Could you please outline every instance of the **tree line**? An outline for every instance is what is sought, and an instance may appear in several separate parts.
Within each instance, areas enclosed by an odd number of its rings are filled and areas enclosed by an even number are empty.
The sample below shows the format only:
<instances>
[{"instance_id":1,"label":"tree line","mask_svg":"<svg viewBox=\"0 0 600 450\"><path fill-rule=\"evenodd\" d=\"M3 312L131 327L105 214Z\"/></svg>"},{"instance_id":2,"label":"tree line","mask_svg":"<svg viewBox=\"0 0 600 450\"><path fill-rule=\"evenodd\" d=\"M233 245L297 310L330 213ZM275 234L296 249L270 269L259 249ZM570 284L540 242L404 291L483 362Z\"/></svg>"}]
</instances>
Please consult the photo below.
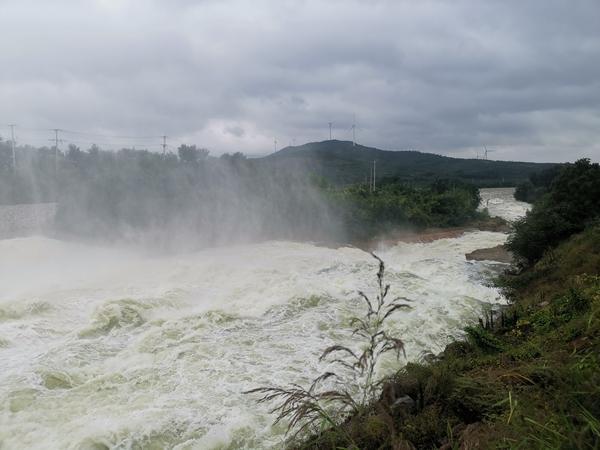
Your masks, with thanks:
<instances>
[{"instance_id":1,"label":"tree line","mask_svg":"<svg viewBox=\"0 0 600 450\"><path fill-rule=\"evenodd\" d=\"M362 239L398 226L422 227L459 225L475 216L479 200L477 188L464 182L435 179L417 186L394 178L380 180L377 191L371 192L362 184L337 186L317 177L311 167L301 160L249 158L240 152L213 157L208 150L194 145L181 145L175 154L129 149L106 151L94 145L85 151L71 144L64 153L52 148L18 147L17 171L13 170L10 143L0 141L0 204L58 201L57 232L106 239L150 239L154 242L175 240L183 246L216 244L240 240L257 239L348 240Z\"/></svg>"}]
</instances>

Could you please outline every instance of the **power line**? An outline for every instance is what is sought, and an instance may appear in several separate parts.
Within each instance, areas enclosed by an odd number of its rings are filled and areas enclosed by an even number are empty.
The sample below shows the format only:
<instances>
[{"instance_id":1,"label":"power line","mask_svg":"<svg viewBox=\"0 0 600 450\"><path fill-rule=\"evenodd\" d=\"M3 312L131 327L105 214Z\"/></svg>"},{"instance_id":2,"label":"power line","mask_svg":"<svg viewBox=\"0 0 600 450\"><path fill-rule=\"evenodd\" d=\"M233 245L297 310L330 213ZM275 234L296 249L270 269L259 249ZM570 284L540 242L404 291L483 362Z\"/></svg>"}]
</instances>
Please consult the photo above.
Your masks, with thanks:
<instances>
[{"instance_id":1,"label":"power line","mask_svg":"<svg viewBox=\"0 0 600 450\"><path fill-rule=\"evenodd\" d=\"M135 143L125 143L103 142L98 142L77 140L67 139L60 140L65 143L81 145L91 145L106 146L110 148L117 149L132 148L136 147ZM154 143L142 143L137 145L138 147L146 149L152 148L153 149L162 149L162 144ZM172 146L167 144L167 148L172 148Z\"/></svg>"},{"instance_id":2,"label":"power line","mask_svg":"<svg viewBox=\"0 0 600 450\"><path fill-rule=\"evenodd\" d=\"M373 160L373 164L371 170L372 177L371 178L370 190L371 192L375 192L376 188L376 160Z\"/></svg>"},{"instance_id":3,"label":"power line","mask_svg":"<svg viewBox=\"0 0 600 450\"><path fill-rule=\"evenodd\" d=\"M97 141L73 139L63 137L59 139L59 143L70 144L74 144L80 146L89 146L96 145L102 148L112 150L127 149L137 147L144 149L149 149L158 150L162 149L162 144L146 142L142 143L122 142ZM31 137L26 140L36 144L47 143L48 141L55 142L54 138L49 139L46 137ZM174 147L171 145L167 144L167 149ZM61 129L59 133L63 133ZM15 140L15 146L16 144L16 138Z\"/></svg>"},{"instance_id":4,"label":"power line","mask_svg":"<svg viewBox=\"0 0 600 450\"><path fill-rule=\"evenodd\" d=\"M112 140L139 141L139 147L157 149L162 149L164 155L172 146L168 145L166 135L126 135L98 133L70 129L54 128L19 127L20 130L31 132L40 133L53 132L54 138L50 140L58 148L57 143L70 143L84 145L97 145L106 146L113 149L124 148L135 148L135 142L130 142L117 143ZM63 139L65 135L80 136L85 139ZM29 140L37 141L46 140L45 138L37 138L33 137ZM148 141L161 139L160 143L153 143ZM6 126L10 127L13 132L13 124L7 124ZM57 137L59 132L62 138ZM92 138L99 138L102 140L97 140ZM89 141L84 138L90 138ZM13 165L15 164L13 158Z\"/></svg>"},{"instance_id":5,"label":"power line","mask_svg":"<svg viewBox=\"0 0 600 450\"><path fill-rule=\"evenodd\" d=\"M86 136L95 137L99 137L113 139L123 139L142 140L146 140L164 138L164 135L142 135L138 136L124 135L116 135L97 133L93 133L81 131L69 130L62 129L61 131L66 134L72 134Z\"/></svg>"},{"instance_id":6,"label":"power line","mask_svg":"<svg viewBox=\"0 0 600 450\"><path fill-rule=\"evenodd\" d=\"M46 132L51 131L54 129L46 128L34 128L19 126L19 129L26 131L27 131ZM8 125L6 126L11 126L9 125Z\"/></svg>"},{"instance_id":7,"label":"power line","mask_svg":"<svg viewBox=\"0 0 600 450\"><path fill-rule=\"evenodd\" d=\"M93 137L105 138L110 139L120 139L145 140L158 139L164 137L161 135L125 135L111 134L90 132L77 130L67 129L58 129L64 134L69 134ZM20 129L25 131L46 132L54 132L55 128L48 128L26 127L19 127Z\"/></svg>"}]
</instances>

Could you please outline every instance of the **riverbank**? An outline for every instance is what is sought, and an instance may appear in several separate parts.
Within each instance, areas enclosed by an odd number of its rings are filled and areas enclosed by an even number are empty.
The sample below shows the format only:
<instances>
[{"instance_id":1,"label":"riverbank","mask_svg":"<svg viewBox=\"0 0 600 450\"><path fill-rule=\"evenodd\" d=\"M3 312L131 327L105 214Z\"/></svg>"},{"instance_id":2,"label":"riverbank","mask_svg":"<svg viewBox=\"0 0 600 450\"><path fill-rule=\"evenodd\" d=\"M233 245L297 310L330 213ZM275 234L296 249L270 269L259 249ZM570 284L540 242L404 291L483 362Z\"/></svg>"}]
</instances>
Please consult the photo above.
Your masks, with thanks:
<instances>
[{"instance_id":1,"label":"riverbank","mask_svg":"<svg viewBox=\"0 0 600 450\"><path fill-rule=\"evenodd\" d=\"M465 326L465 339L450 344L439 354L417 363L409 363L394 375L383 380L381 394L373 397L371 403L324 432L317 432L296 447L316 449L350 448L371 449L596 449L600 447L600 194L600 166L586 159L564 167L553 182L547 194L535 204L524 220L517 221L505 246L516 255L518 263L494 281L509 301L508 307L484 312L477 326Z\"/></svg>"},{"instance_id":2,"label":"riverbank","mask_svg":"<svg viewBox=\"0 0 600 450\"><path fill-rule=\"evenodd\" d=\"M387 379L381 397L365 411L350 418L339 427L315 436L296 446L303 449L359 448L364 449L400 449L571 448L595 448L600 442L600 279L600 226L596 226L566 241L525 272L503 276L501 282L512 305L501 313L483 319L480 327L467 327L467 339L450 344L441 354L426 364L410 363L394 376Z\"/></svg>"},{"instance_id":3,"label":"riverbank","mask_svg":"<svg viewBox=\"0 0 600 450\"><path fill-rule=\"evenodd\" d=\"M383 248L395 245L399 242L408 243L429 243L440 239L457 238L468 232L479 231L487 231L503 233L508 233L510 230L510 225L507 221L500 217L483 216L468 222L462 226L440 228L436 227L417 229L398 228L390 232L373 237L372 239L352 242L352 245L363 250L371 252Z\"/></svg>"},{"instance_id":4,"label":"riverbank","mask_svg":"<svg viewBox=\"0 0 600 450\"><path fill-rule=\"evenodd\" d=\"M133 447L254 448L281 449L286 426L270 426L273 419L268 405L256 406L256 398L241 392L269 383L303 385L323 373L318 358L323 348L338 342L359 349L362 342L348 327L348 318L363 314L365 305L357 290L373 295L376 266L372 257L357 248L324 248L305 242L271 241L172 254L141 254L134 249L94 246L86 243L36 237L0 241L0 357L5 363L0 378L0 403L9 406L0 412L0 442L6 448L114 448L127 441ZM465 262L464 253L504 243L504 234L475 232L430 243L397 245L379 251L393 286L389 296L404 296L413 300L415 308L401 313L390 328L406 341L407 359L416 360L426 351L440 352L449 341L462 337L461 324L478 316L483 305L498 301L498 291L481 283L478 265Z\"/></svg>"}]
</instances>

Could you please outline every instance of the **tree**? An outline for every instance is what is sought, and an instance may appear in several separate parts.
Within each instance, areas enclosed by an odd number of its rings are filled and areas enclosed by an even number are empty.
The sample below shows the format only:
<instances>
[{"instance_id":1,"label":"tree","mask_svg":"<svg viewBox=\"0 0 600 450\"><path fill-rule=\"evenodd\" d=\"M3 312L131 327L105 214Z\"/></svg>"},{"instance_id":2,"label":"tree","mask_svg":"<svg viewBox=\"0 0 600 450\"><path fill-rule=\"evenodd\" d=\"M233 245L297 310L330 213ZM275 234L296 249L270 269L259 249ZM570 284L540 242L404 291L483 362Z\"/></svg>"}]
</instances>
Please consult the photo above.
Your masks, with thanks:
<instances>
[{"instance_id":1,"label":"tree","mask_svg":"<svg viewBox=\"0 0 600 450\"><path fill-rule=\"evenodd\" d=\"M100 151L101 150L99 146L95 144L92 144L90 148L88 150L88 154L91 156L96 157L99 155Z\"/></svg>"},{"instance_id":2,"label":"tree","mask_svg":"<svg viewBox=\"0 0 600 450\"><path fill-rule=\"evenodd\" d=\"M196 165L200 162L206 160L208 156L209 152L207 149L202 148L198 149L195 145L188 145L182 144L178 149L178 155L180 160L185 164L189 164Z\"/></svg>"},{"instance_id":3,"label":"tree","mask_svg":"<svg viewBox=\"0 0 600 450\"><path fill-rule=\"evenodd\" d=\"M553 179L548 192L535 202L533 208L525 217L514 224L514 230L508 241L508 246L525 265L532 265L541 258L546 250L554 247L572 235L585 229L588 224L600 217L600 165L596 163L591 163L589 159L581 159L572 164L565 165L558 175Z\"/></svg>"}]
</instances>

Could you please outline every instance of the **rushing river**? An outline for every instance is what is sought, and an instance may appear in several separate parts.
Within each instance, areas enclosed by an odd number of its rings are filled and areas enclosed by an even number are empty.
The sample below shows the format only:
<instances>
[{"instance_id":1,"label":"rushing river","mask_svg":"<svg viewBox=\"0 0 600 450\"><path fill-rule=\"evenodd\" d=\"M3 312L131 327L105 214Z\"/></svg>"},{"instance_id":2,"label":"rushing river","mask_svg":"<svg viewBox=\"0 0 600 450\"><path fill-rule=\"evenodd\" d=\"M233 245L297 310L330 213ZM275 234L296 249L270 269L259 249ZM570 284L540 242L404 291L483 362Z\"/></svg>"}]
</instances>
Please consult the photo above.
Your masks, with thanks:
<instances>
[{"instance_id":1,"label":"rushing river","mask_svg":"<svg viewBox=\"0 0 600 450\"><path fill-rule=\"evenodd\" d=\"M130 252L86 246L39 237L0 240L0 449L189 449L280 448L284 427L272 427L273 415L241 391L267 384L307 383L324 370L317 360L320 353L328 344L353 342L347 327L348 318L362 312L363 304L357 297L357 289L374 292L376 265L370 254L355 248L332 249L304 243L276 242L207 250L191 254L154 258ZM392 286L392 294L414 299L414 309L396 314L392 325L405 341L408 359L417 359L425 352L438 352L450 341L460 336L466 321L473 320L485 306L502 301L497 290L484 284L492 264L465 261L464 253L501 244L507 239L503 233L471 232L458 237L421 244L399 244L377 252L387 262L387 280ZM527 206L514 201L507 190L486 190L481 194L491 213L514 219L523 214Z\"/></svg>"}]
</instances>

